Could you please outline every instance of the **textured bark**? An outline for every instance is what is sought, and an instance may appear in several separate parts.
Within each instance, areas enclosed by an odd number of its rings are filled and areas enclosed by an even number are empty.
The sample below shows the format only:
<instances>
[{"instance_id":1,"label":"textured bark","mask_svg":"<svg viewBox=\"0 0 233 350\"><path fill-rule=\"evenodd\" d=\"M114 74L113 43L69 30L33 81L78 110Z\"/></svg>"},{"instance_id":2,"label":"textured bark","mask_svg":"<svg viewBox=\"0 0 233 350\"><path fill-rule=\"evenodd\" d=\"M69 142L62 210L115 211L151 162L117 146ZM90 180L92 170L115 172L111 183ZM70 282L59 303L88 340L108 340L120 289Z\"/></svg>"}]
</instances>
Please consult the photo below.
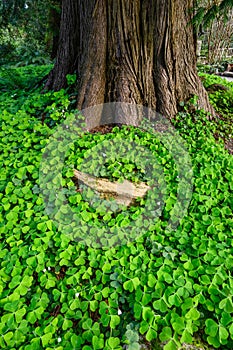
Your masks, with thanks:
<instances>
[{"instance_id":1,"label":"textured bark","mask_svg":"<svg viewBox=\"0 0 233 350\"><path fill-rule=\"evenodd\" d=\"M156 26L155 41L154 80L156 93L158 102L156 108L162 114L173 117L177 112L179 107L179 103L187 101L192 95L199 95L199 107L214 113L213 109L209 102L207 94L198 76L196 66L195 37L190 21L191 17L191 9L193 4L193 0L160 0L156 2L155 20Z\"/></svg>"},{"instance_id":2,"label":"textured bark","mask_svg":"<svg viewBox=\"0 0 233 350\"><path fill-rule=\"evenodd\" d=\"M76 71L78 79L78 95L77 108L82 109L106 102L128 102L153 108L170 119L178 112L180 102L184 102L194 95L199 95L199 106L213 113L213 109L209 103L207 94L197 74L195 44L193 28L190 24L192 0L63 0L60 37L57 60L54 68L49 77L47 87L57 90L65 86L66 82L65 78L66 74Z\"/></svg>"},{"instance_id":3,"label":"textured bark","mask_svg":"<svg viewBox=\"0 0 233 350\"><path fill-rule=\"evenodd\" d=\"M61 18L60 7L61 9L61 0L53 0L50 5L49 12L48 20L47 39L46 45L50 51L50 55L51 59L52 59L56 58L57 54L59 39L60 22Z\"/></svg>"},{"instance_id":4,"label":"textured bark","mask_svg":"<svg viewBox=\"0 0 233 350\"><path fill-rule=\"evenodd\" d=\"M107 80L105 98L105 102L127 102L145 105L146 106L156 107L156 96L153 78L154 34L155 25L153 16L155 8L154 1L141 1L137 0L131 1L120 1L112 0L108 2L108 25L107 68Z\"/></svg>"},{"instance_id":5,"label":"textured bark","mask_svg":"<svg viewBox=\"0 0 233 350\"><path fill-rule=\"evenodd\" d=\"M45 88L56 90L60 90L62 88L66 85L66 75L74 73L76 60L78 53L77 47L76 43L78 39L78 29L77 31L78 23L78 6L77 1L73 0L63 0L62 3L62 9L60 27L60 31L58 47L56 62L54 67L52 71L50 72Z\"/></svg>"},{"instance_id":6,"label":"textured bark","mask_svg":"<svg viewBox=\"0 0 233 350\"><path fill-rule=\"evenodd\" d=\"M105 88L106 80L106 57L107 53L106 49L107 41L107 21L105 0L99 0L95 1L91 0L75 0L78 2L79 14L79 29L78 27L79 34L78 47L79 53L77 57L76 65L78 80L78 96L77 107L80 109L89 107L98 104L104 103Z\"/></svg>"}]
</instances>

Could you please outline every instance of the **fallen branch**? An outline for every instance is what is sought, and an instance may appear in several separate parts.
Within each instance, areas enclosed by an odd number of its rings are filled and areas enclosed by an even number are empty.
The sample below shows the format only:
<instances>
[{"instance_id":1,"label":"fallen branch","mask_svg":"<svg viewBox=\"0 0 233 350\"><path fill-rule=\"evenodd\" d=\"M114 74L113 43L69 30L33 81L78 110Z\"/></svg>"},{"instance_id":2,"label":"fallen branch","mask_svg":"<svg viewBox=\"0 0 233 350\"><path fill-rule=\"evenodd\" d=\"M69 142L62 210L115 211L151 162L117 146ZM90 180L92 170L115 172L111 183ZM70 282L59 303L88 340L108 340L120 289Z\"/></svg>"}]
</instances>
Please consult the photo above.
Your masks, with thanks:
<instances>
[{"instance_id":1,"label":"fallen branch","mask_svg":"<svg viewBox=\"0 0 233 350\"><path fill-rule=\"evenodd\" d=\"M226 72L222 72L215 74L217 75L226 77L230 77L233 78L233 72L229 71L224 71Z\"/></svg>"},{"instance_id":2,"label":"fallen branch","mask_svg":"<svg viewBox=\"0 0 233 350\"><path fill-rule=\"evenodd\" d=\"M151 187L146 184L142 182L136 184L126 180L122 183L116 182L112 182L107 179L103 179L91 176L91 175L81 172L77 170L74 170L74 174L75 178L99 193L103 198L109 198L113 197L117 203L126 205L127 206L131 204L138 198L143 198L147 192Z\"/></svg>"}]
</instances>

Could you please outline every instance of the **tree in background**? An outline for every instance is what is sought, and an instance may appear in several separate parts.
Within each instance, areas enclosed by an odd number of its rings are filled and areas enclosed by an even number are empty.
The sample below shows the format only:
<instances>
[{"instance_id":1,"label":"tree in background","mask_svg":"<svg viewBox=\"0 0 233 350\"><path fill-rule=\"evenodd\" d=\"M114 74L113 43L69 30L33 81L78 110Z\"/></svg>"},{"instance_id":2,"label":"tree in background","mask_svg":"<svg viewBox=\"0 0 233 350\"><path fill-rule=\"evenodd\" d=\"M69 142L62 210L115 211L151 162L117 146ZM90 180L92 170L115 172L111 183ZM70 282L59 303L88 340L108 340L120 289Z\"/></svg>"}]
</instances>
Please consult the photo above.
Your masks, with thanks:
<instances>
[{"instance_id":1,"label":"tree in background","mask_svg":"<svg viewBox=\"0 0 233 350\"><path fill-rule=\"evenodd\" d=\"M60 0L33 0L29 1L23 0L2 0L0 3L0 46L1 52L0 57L0 61L5 62L16 62L19 64L25 65L31 63L39 64L48 62L49 54L54 58L56 54L60 20Z\"/></svg>"},{"instance_id":2,"label":"tree in background","mask_svg":"<svg viewBox=\"0 0 233 350\"><path fill-rule=\"evenodd\" d=\"M194 95L199 95L199 106L209 111L213 112L208 100L207 94L197 74L193 27L190 22L193 0L143 0L63 0L59 44L55 66L48 77L47 88L58 90L66 86L66 75L76 72L78 84L77 88L78 96L77 106L80 109L106 102L128 102L152 107L167 117L172 117L177 113L180 103L188 100Z\"/></svg>"},{"instance_id":3,"label":"tree in background","mask_svg":"<svg viewBox=\"0 0 233 350\"><path fill-rule=\"evenodd\" d=\"M200 38L202 38L205 44L206 50L206 58L208 63L212 64L221 61L228 49L233 43L232 39L233 31L233 0L197 0L195 6L195 14L193 18L193 22L195 30L199 33Z\"/></svg>"},{"instance_id":4,"label":"tree in background","mask_svg":"<svg viewBox=\"0 0 233 350\"><path fill-rule=\"evenodd\" d=\"M26 0L2 0L0 4L0 11L1 15L0 20L0 26L1 28L10 24L16 24L24 20L25 16L27 12L27 7L25 1Z\"/></svg>"},{"instance_id":5,"label":"tree in background","mask_svg":"<svg viewBox=\"0 0 233 350\"><path fill-rule=\"evenodd\" d=\"M61 0L50 0L47 31L46 38L46 44L52 60L56 57L58 47L59 37L60 24L61 10Z\"/></svg>"},{"instance_id":6,"label":"tree in background","mask_svg":"<svg viewBox=\"0 0 233 350\"><path fill-rule=\"evenodd\" d=\"M218 15L224 15L226 20L230 10L233 8L233 0L195 0L194 8L195 12L195 14L193 18L193 22L197 27L201 24L204 26L208 26L213 19Z\"/></svg>"}]
</instances>

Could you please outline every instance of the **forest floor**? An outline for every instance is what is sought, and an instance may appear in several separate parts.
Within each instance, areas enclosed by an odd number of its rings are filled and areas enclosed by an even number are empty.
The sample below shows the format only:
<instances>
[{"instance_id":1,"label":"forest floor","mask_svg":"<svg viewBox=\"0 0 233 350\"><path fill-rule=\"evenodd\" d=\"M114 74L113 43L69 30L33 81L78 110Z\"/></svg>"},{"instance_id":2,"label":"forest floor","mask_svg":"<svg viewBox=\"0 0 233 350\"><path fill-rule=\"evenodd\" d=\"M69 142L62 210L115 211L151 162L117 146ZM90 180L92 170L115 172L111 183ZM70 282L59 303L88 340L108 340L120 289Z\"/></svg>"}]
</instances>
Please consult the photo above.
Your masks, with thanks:
<instances>
[{"instance_id":1,"label":"forest floor","mask_svg":"<svg viewBox=\"0 0 233 350\"><path fill-rule=\"evenodd\" d=\"M113 128L109 125L102 129L83 134L67 152L62 172L62 185L70 207L82 223L71 228L79 236L81 227L100 227L103 223L123 234L132 217L138 222L134 225L147 233L129 243L120 245L113 234L112 249L99 249L98 245L78 244L68 237L69 231L60 233L45 211L42 193L55 188L60 194L61 184L48 169L54 169L63 151L63 147L52 148L51 163L46 163L41 171L42 156L57 125L73 115L75 108L75 94L69 90L41 93L40 81L52 67L28 67L0 69L0 143L3 150L0 154L0 196L1 200L0 217L0 273L1 307L4 314L1 319L0 348L9 349L20 348L35 349L43 348L70 349L71 342L76 349L91 349L90 344L98 344L94 349L108 348L109 341L114 345L110 349L157 350L213 350L213 345L220 350L233 349L233 304L225 303L232 288L232 272L233 264L232 241L233 227L232 223L233 117L233 82L203 73L203 82L218 116L210 121L203 110L189 111L187 106L174 120L174 126L187 144L192 160L192 175L193 186L187 214L182 219L182 223L174 233L166 231L166 222L171 217L178 191L180 169L166 147L160 140L146 132L122 127ZM154 210L154 199L161 198L153 191L147 206L142 202L124 210L123 214L112 209L107 216L105 207L100 208L98 199L88 192L83 196L74 188L73 169L83 171L80 165L91 175L117 181L122 178L134 182L151 180L146 176L147 160L143 157L145 148L151 149L166 177L165 202L161 217L153 224L143 218L144 210ZM128 152L128 140L136 140L142 152ZM114 138L122 140L121 144L113 142L108 154L102 153ZM154 166L152 179L161 179L158 167ZM87 204L89 194L97 201L92 207ZM181 328L192 319L192 331ZM59 220L66 208L62 204ZM95 336L89 331L91 323ZM41 174L47 177L41 183Z\"/></svg>"}]
</instances>

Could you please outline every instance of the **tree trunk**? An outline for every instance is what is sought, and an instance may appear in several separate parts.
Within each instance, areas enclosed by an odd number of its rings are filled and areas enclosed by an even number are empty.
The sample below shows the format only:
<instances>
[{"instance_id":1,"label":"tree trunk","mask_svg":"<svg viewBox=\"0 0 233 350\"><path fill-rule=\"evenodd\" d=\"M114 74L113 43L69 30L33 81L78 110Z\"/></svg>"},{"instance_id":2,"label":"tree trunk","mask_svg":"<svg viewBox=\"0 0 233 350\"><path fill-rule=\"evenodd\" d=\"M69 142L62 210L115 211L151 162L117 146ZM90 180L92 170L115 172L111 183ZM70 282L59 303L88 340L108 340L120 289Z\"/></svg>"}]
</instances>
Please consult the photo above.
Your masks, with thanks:
<instances>
[{"instance_id":1,"label":"tree trunk","mask_svg":"<svg viewBox=\"0 0 233 350\"><path fill-rule=\"evenodd\" d=\"M77 89L78 93L77 108L82 109L106 102L126 102L151 107L168 118L172 118L178 111L180 102L185 102L194 95L199 95L199 107L213 113L213 109L209 103L207 94L197 74L196 65L196 57L193 28L190 22L192 0L63 0L62 9L60 36L57 59L47 83L47 87L58 90L66 85L66 74L76 72L78 83Z\"/></svg>"},{"instance_id":2,"label":"tree trunk","mask_svg":"<svg viewBox=\"0 0 233 350\"><path fill-rule=\"evenodd\" d=\"M60 22L61 16L61 0L54 0L50 2L48 20L48 26L46 36L46 44L47 48L50 53L50 55L51 59L55 59L57 55L57 54L59 39Z\"/></svg>"},{"instance_id":3,"label":"tree trunk","mask_svg":"<svg viewBox=\"0 0 233 350\"><path fill-rule=\"evenodd\" d=\"M77 25L78 17L78 10L77 1L73 0L63 0L62 3L62 10L60 24L60 31L56 62L54 68L50 73L46 84L46 88L50 88L55 90L59 90L66 86L66 75L74 73L75 67L76 58L78 53L77 45L78 35Z\"/></svg>"}]
</instances>

